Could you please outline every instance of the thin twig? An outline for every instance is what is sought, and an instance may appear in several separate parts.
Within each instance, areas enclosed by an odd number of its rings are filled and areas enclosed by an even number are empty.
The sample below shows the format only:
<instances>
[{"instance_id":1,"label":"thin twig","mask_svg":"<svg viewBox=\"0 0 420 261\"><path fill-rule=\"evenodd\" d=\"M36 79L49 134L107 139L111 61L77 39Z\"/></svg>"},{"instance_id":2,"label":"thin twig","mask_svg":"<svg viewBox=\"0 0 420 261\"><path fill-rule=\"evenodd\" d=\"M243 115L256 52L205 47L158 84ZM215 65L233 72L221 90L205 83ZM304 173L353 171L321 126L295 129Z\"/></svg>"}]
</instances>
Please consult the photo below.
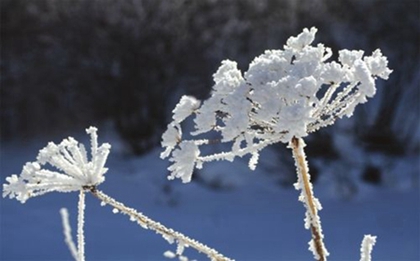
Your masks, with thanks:
<instances>
[{"instance_id":1,"label":"thin twig","mask_svg":"<svg viewBox=\"0 0 420 261\"><path fill-rule=\"evenodd\" d=\"M297 188L301 189L302 193L300 199L304 204L307 210L307 217L312 234L311 246L310 248L313 252L316 259L320 261L326 261L328 253L324 245L321 224L320 219L318 215L319 204L318 200L314 197L312 189L312 185L310 182L310 178L309 171L305 157L305 154L303 149L305 145L304 141L300 138L293 137L290 146L292 150L296 165L297 168L298 180Z\"/></svg>"},{"instance_id":2,"label":"thin twig","mask_svg":"<svg viewBox=\"0 0 420 261\"><path fill-rule=\"evenodd\" d=\"M136 220L138 224L144 228L153 230L161 235L168 241L171 243L176 242L183 245L191 247L197 250L198 252L203 253L209 257L213 261L232 261L232 259L226 257L219 253L213 249L170 228L168 228L161 224L149 218L143 214L136 211L135 209L127 207L123 204L108 196L102 192L96 189L96 187L91 187L90 192L101 201L105 203L110 205L116 209L121 213L128 215L132 219Z\"/></svg>"}]
</instances>

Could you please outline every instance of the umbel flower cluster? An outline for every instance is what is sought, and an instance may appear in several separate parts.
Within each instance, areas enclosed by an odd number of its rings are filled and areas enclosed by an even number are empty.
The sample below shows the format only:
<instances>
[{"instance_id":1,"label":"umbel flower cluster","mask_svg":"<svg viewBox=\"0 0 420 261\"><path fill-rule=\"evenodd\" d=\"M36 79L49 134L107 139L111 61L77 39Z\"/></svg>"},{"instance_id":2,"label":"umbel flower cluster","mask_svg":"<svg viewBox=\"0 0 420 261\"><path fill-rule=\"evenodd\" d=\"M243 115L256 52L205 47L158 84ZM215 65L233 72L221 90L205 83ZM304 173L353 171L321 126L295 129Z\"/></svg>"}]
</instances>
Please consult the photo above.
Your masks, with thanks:
<instances>
[{"instance_id":1,"label":"umbel flower cluster","mask_svg":"<svg viewBox=\"0 0 420 261\"><path fill-rule=\"evenodd\" d=\"M173 111L173 119L163 136L162 145L166 150L160 156L164 158L169 157L173 164L168 168L171 172L169 179L181 178L183 182L190 182L194 168L201 168L204 162L223 159L231 161L236 157L241 157L247 154L252 154L248 167L254 169L257 164L260 150L270 144L279 142L288 143L294 138L301 138L323 127L333 124L337 118L345 116L350 117L358 104L364 103L376 93L375 80L378 76L386 80L392 71L387 67L387 58L382 55L380 50L375 50L371 56L365 56L363 51L340 50L338 56L338 61L328 61L332 55L332 50L322 44L312 45L317 29L313 27L309 30L305 29L296 37L289 37L283 50L269 50L254 59L244 74L238 69L236 62L225 60L213 76L214 84L211 96L202 103L193 97L183 96ZM210 140L198 136L211 132L220 132L222 143L231 143L231 150L210 155L201 155L200 145L208 144ZM194 113L195 132L190 133L198 139L183 139L181 123Z\"/></svg>"},{"instance_id":2,"label":"umbel flower cluster","mask_svg":"<svg viewBox=\"0 0 420 261\"><path fill-rule=\"evenodd\" d=\"M25 164L21 173L19 176L15 174L5 179L9 184L3 184L3 197L8 196L16 199L23 203L30 198L54 191L61 192L71 192L83 190L86 187L100 185L105 179L104 174L108 171L104 166L111 148L110 144L105 143L98 147L97 137L97 128L91 127L85 130L91 137L91 161L88 160L87 152L83 144L79 144L74 138L70 137L64 140L58 145L52 142L48 143L46 147L40 150L36 162L29 162ZM59 171L49 170L44 168L47 163Z\"/></svg>"}]
</instances>

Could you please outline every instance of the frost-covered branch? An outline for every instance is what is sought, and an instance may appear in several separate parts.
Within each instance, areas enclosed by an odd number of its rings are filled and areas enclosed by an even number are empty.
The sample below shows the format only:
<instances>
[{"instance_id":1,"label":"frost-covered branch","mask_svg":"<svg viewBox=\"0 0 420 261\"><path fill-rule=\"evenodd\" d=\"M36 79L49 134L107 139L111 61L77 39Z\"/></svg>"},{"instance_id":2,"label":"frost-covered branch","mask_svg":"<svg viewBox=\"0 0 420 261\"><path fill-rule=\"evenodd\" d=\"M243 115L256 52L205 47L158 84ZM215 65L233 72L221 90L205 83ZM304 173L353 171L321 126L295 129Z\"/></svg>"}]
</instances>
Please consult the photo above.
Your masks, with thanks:
<instances>
[{"instance_id":1,"label":"frost-covered branch","mask_svg":"<svg viewBox=\"0 0 420 261\"><path fill-rule=\"evenodd\" d=\"M141 213L132 208L127 207L123 204L119 202L93 187L91 189L91 193L100 200L106 204L108 204L118 211L113 212L125 214L129 216L131 221L135 221L142 227L145 229L150 229L161 235L164 239L168 241L170 244L175 243L177 244L177 249L176 254L180 256L183 252L184 248L191 247L195 249L199 252L205 254L210 260L217 261L226 261L233 260L224 256L213 249L172 229L165 226L160 223L153 220Z\"/></svg>"}]
</instances>

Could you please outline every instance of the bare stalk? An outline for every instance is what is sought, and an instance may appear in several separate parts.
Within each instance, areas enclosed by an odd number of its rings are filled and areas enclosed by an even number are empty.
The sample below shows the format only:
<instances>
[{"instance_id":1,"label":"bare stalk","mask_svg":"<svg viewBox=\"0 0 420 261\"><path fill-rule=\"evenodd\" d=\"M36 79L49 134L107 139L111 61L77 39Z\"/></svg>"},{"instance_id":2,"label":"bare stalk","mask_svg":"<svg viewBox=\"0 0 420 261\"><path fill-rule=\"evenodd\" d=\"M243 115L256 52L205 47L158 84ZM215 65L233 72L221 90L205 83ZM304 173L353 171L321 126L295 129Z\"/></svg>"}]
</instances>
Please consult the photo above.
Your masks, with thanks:
<instances>
[{"instance_id":1,"label":"bare stalk","mask_svg":"<svg viewBox=\"0 0 420 261\"><path fill-rule=\"evenodd\" d=\"M70 226L68 210L65 208L61 208L60 211L61 216L62 220L63 230L65 241L65 242L69 249L72 256L73 256L74 260L78 261L78 252L75 244L72 237L71 232L71 226Z\"/></svg>"},{"instance_id":2,"label":"bare stalk","mask_svg":"<svg viewBox=\"0 0 420 261\"><path fill-rule=\"evenodd\" d=\"M291 141L289 146L292 150L297 169L298 181L295 185L296 189L300 189L301 193L299 200L303 202L306 209L305 227L311 230L312 238L309 249L313 252L315 259L321 261L326 261L328 254L323 241L323 237L320 219L318 215L318 212L321 208L319 201L314 197L311 183L310 182L310 176L305 154L303 149L306 145L302 139L294 137Z\"/></svg>"},{"instance_id":3,"label":"bare stalk","mask_svg":"<svg viewBox=\"0 0 420 261\"><path fill-rule=\"evenodd\" d=\"M161 224L149 218L143 214L136 211L135 209L127 207L123 204L108 196L102 192L96 189L96 187L89 188L91 193L101 201L112 206L113 207L118 210L118 212L128 215L132 220L137 221L138 224L144 228L153 230L161 235L170 243L175 242L180 246L191 247L197 250L198 252L203 253L209 257L213 261L231 261L233 260L224 256L213 249L170 228L168 228Z\"/></svg>"},{"instance_id":4,"label":"bare stalk","mask_svg":"<svg viewBox=\"0 0 420 261\"><path fill-rule=\"evenodd\" d=\"M78 206L78 226L77 231L78 251L78 261L84 261L85 259L84 247L85 243L84 236L84 220L85 200L85 194L83 190L80 190Z\"/></svg>"}]
</instances>

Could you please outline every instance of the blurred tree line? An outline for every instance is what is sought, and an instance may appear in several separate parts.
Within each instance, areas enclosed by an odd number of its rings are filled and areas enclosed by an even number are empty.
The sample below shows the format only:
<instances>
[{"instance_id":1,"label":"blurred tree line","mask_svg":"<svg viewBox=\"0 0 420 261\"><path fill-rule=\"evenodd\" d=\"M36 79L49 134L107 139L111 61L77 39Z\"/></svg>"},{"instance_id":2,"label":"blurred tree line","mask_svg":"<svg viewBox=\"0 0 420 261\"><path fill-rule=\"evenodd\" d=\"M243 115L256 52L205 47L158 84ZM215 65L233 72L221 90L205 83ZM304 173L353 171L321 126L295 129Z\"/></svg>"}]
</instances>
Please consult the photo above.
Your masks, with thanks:
<instances>
[{"instance_id":1,"label":"blurred tree line","mask_svg":"<svg viewBox=\"0 0 420 261\"><path fill-rule=\"evenodd\" d=\"M166 127L174 103L183 93L205 99L212 87L212 76L222 59L236 60L244 71L252 59L267 49L281 49L287 38L300 32L303 27L319 27L317 38L334 49L362 49L369 53L379 47L389 59L393 73L389 81L380 83L378 96L358 111L351 129L366 149L401 155L419 152L420 129L419 124L420 41L419 0L388 1L384 0L312 0L137 0L116 1L112 0L1 0L1 56L0 63L1 77L0 96L1 140L27 138L71 128L79 128L111 120L133 154L141 154L159 144L161 133ZM316 149L310 153L315 156L336 157L334 146L329 143L331 129L326 129L309 140Z\"/></svg>"}]
</instances>

